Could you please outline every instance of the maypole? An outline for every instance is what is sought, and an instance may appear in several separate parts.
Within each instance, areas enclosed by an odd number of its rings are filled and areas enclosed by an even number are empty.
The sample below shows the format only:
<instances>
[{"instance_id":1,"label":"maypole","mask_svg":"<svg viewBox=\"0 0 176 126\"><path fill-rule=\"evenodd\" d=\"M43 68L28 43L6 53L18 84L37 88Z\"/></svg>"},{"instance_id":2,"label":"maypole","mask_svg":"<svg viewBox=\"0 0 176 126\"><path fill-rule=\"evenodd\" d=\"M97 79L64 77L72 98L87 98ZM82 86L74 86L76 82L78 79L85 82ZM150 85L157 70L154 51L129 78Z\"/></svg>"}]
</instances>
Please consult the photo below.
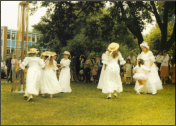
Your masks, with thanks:
<instances>
[{"instance_id":1,"label":"maypole","mask_svg":"<svg viewBox=\"0 0 176 126\"><path fill-rule=\"evenodd\" d=\"M20 48L19 50L20 46L20 40L22 41L21 52L21 62L23 62L24 56L24 28L26 25L26 43L28 46L27 40L28 42L28 15L29 7L29 3L25 1L23 1L19 3L18 8L18 14L17 23L18 31L17 35L16 50L16 56L18 59ZM16 76L17 72L15 69L15 72L14 79L11 91L15 91L16 89L17 84L17 80ZM23 90L25 86L24 83L24 72L25 71L21 70L21 83L23 86ZM17 62L15 67L17 68L18 67L18 63ZM25 55L27 53L27 49L26 51ZM26 16L26 20L24 20L25 18Z\"/></svg>"}]
</instances>

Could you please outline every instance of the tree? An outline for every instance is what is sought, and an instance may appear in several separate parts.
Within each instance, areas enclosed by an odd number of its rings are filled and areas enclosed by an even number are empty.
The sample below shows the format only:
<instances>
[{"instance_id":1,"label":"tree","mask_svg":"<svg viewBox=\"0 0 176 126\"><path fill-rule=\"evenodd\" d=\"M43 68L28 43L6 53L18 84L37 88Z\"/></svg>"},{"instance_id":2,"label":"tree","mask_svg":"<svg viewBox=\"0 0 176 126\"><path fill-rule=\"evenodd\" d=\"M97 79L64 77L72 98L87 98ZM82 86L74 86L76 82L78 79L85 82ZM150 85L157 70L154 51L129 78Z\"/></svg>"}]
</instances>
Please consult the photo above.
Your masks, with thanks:
<instances>
[{"instance_id":1,"label":"tree","mask_svg":"<svg viewBox=\"0 0 176 126\"><path fill-rule=\"evenodd\" d=\"M142 44L143 38L141 31L142 32L144 28L145 21L149 23L153 21L152 20L150 12L147 10L151 9L148 2L138 1L117 1L112 3L114 3L114 6L110 8L111 14L113 18L117 20L117 22L124 22L126 26L132 34L136 37L137 37L138 41L138 45Z\"/></svg>"},{"instance_id":2,"label":"tree","mask_svg":"<svg viewBox=\"0 0 176 126\"><path fill-rule=\"evenodd\" d=\"M175 2L173 1L174 2L168 1L166 1L162 4L158 2L158 5L160 5L157 10L157 6L154 1L150 1L150 3L152 7L153 10L151 11L154 15L156 19L158 25L161 32L161 37L160 50L169 50L171 48L175 41L175 12L174 14L175 10ZM172 17L174 20L174 24L173 28L172 33L169 39L167 39L168 35L168 25L169 21L168 19ZM159 15L159 13L163 13L163 16Z\"/></svg>"}]
</instances>

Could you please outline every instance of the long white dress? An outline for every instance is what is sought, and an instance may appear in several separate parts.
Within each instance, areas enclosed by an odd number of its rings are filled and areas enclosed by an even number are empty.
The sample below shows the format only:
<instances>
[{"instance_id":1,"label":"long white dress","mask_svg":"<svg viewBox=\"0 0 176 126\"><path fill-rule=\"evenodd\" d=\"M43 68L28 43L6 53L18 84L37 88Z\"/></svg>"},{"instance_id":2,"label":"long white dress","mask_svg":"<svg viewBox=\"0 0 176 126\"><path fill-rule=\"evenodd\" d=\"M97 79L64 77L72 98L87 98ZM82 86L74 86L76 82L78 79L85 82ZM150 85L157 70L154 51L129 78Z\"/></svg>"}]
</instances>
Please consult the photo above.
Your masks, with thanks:
<instances>
[{"instance_id":1,"label":"long white dress","mask_svg":"<svg viewBox=\"0 0 176 126\"><path fill-rule=\"evenodd\" d=\"M71 62L68 58L66 61L63 57L63 59L61 59L60 63L63 67L64 66L66 67L62 68L59 76L59 85L61 89L61 92L66 92L64 93L71 92L70 81L70 76L71 78L70 73L70 69L69 65L70 67L70 62Z\"/></svg>"},{"instance_id":2,"label":"long white dress","mask_svg":"<svg viewBox=\"0 0 176 126\"><path fill-rule=\"evenodd\" d=\"M100 89L104 88L103 87L104 81L104 64L102 67L100 76L97 88ZM102 55L102 64L105 59L106 61L106 55L108 52L104 53Z\"/></svg>"},{"instance_id":3,"label":"long white dress","mask_svg":"<svg viewBox=\"0 0 176 126\"><path fill-rule=\"evenodd\" d=\"M144 61L144 66L149 69L151 70L151 71L147 73L148 80L147 78L145 85L140 91L141 92L145 92L155 94L157 93L157 90L159 90L163 89L162 84L162 83L159 77L158 72L154 63L153 62L153 64L150 68L150 62L152 61L154 62L155 60L155 58L152 52L150 51L146 52L148 53L141 52L141 54L136 58L139 59L143 59ZM139 86L139 84L137 80L135 86L134 90L135 88L136 92Z\"/></svg>"},{"instance_id":4,"label":"long white dress","mask_svg":"<svg viewBox=\"0 0 176 126\"><path fill-rule=\"evenodd\" d=\"M41 86L42 91L41 89L42 94L46 94L44 93L51 94L55 94L60 92L61 90L59 86L59 82L56 76L56 70L58 69L55 63L53 61L53 66L48 66L49 62L48 60L46 63L47 64L44 71L42 79L42 88Z\"/></svg>"},{"instance_id":5,"label":"long white dress","mask_svg":"<svg viewBox=\"0 0 176 126\"><path fill-rule=\"evenodd\" d=\"M120 74L120 68L118 64L118 60L120 60L120 64L122 65L126 63L126 62L123 58L120 52L119 53L119 54L114 60L111 55L106 52L107 55L104 58L104 60L102 60L103 64L106 64L107 65L105 70L104 73L104 77L102 82L103 84L102 93L113 93L114 91L121 92L123 91L121 79Z\"/></svg>"},{"instance_id":6,"label":"long white dress","mask_svg":"<svg viewBox=\"0 0 176 126\"><path fill-rule=\"evenodd\" d=\"M24 61L19 65L20 68L24 70L26 65L30 66L28 68L28 69L26 77L26 88L25 93L26 95L31 94L38 95L39 93L39 87L41 75L41 67L42 69L45 65L45 64L41 58L37 57L25 57Z\"/></svg>"}]
</instances>

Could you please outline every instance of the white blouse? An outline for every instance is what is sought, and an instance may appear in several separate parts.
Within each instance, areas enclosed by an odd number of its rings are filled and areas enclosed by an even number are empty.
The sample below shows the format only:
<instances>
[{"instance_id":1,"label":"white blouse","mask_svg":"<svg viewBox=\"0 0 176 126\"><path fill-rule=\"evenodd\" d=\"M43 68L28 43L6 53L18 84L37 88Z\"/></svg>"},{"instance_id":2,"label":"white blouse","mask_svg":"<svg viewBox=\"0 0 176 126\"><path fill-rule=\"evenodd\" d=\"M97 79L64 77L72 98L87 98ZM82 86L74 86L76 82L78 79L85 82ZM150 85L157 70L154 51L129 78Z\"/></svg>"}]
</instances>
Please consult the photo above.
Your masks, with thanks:
<instances>
[{"instance_id":1,"label":"white blouse","mask_svg":"<svg viewBox=\"0 0 176 126\"><path fill-rule=\"evenodd\" d=\"M102 63L107 65L109 62L111 58L111 56L109 52L107 50L102 56ZM120 52L118 53L118 57L117 57L120 61L120 65L122 65L126 63L126 62L122 56Z\"/></svg>"},{"instance_id":2,"label":"white blouse","mask_svg":"<svg viewBox=\"0 0 176 126\"><path fill-rule=\"evenodd\" d=\"M168 66L169 57L168 53L164 59L164 55L162 58L162 61L161 66Z\"/></svg>"},{"instance_id":3,"label":"white blouse","mask_svg":"<svg viewBox=\"0 0 176 126\"><path fill-rule=\"evenodd\" d=\"M64 58L62 59L61 59L60 63L61 65L67 67L65 68L69 68L70 64L71 61L69 59L65 60Z\"/></svg>"},{"instance_id":4,"label":"white blouse","mask_svg":"<svg viewBox=\"0 0 176 126\"><path fill-rule=\"evenodd\" d=\"M156 60L157 63L162 63L163 57L162 55L157 55Z\"/></svg>"}]
</instances>

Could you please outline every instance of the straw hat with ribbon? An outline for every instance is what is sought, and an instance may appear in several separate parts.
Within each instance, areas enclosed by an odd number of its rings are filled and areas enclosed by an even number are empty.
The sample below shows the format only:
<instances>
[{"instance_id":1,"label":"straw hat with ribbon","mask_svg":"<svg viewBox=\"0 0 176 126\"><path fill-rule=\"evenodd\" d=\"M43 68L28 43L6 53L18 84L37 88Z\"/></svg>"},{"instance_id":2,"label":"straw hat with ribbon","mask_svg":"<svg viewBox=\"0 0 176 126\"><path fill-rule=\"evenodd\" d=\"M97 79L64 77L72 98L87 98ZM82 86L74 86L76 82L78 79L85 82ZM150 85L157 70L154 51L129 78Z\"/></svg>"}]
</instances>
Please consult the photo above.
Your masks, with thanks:
<instances>
[{"instance_id":1,"label":"straw hat with ribbon","mask_svg":"<svg viewBox=\"0 0 176 126\"><path fill-rule=\"evenodd\" d=\"M32 48L27 52L30 53L34 53L38 54L39 50L38 52L38 49L34 48Z\"/></svg>"},{"instance_id":2,"label":"straw hat with ribbon","mask_svg":"<svg viewBox=\"0 0 176 126\"><path fill-rule=\"evenodd\" d=\"M110 55L112 55L113 51L114 51L118 50L119 46L119 44L114 42L113 41L110 45L109 43L108 50L111 51Z\"/></svg>"},{"instance_id":3,"label":"straw hat with ribbon","mask_svg":"<svg viewBox=\"0 0 176 126\"><path fill-rule=\"evenodd\" d=\"M65 50L63 54L70 55L70 52L66 51Z\"/></svg>"}]
</instances>

